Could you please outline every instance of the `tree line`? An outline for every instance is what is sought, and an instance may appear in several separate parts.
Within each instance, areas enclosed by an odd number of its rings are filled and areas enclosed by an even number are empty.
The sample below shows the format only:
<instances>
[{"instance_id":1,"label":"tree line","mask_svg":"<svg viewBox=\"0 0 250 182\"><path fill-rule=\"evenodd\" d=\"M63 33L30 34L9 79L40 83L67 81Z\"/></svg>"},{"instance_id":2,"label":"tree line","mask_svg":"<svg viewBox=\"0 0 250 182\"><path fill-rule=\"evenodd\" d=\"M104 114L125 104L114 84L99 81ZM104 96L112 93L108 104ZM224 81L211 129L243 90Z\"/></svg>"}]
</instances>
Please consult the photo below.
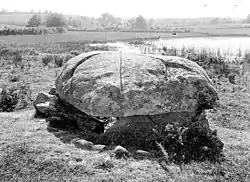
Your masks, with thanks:
<instances>
[{"instance_id":1,"label":"tree line","mask_svg":"<svg viewBox=\"0 0 250 182\"><path fill-rule=\"evenodd\" d=\"M38 27L41 25L45 25L48 27L60 27L81 28L86 28L86 24L89 27L99 28L110 29L117 29L121 28L134 29L148 29L149 25L146 19L141 15L138 16L138 17L127 20L124 20L120 18L118 18L108 13L103 13L100 17L96 19L87 17L85 16L81 16L80 18L76 18L70 17L67 19L62 14L56 13L50 13L45 17L44 21L41 15L42 14L34 14L29 20L27 24L27 27Z\"/></svg>"}]
</instances>

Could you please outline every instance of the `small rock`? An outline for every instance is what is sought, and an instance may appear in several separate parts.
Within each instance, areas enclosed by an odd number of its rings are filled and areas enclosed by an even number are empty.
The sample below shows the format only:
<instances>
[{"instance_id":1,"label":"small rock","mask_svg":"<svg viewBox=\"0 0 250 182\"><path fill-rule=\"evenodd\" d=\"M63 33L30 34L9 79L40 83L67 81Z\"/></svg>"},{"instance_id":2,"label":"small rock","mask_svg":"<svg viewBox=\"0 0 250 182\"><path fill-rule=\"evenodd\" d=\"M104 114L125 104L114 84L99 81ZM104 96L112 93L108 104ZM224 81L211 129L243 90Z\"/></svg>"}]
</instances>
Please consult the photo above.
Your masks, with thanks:
<instances>
[{"instance_id":1,"label":"small rock","mask_svg":"<svg viewBox=\"0 0 250 182\"><path fill-rule=\"evenodd\" d=\"M64 139L62 139L63 141L68 143L72 141L76 136L73 134L69 132L61 137Z\"/></svg>"},{"instance_id":2,"label":"small rock","mask_svg":"<svg viewBox=\"0 0 250 182\"><path fill-rule=\"evenodd\" d=\"M75 143L77 141L81 139L78 137L77 138L73 138L71 141L71 143Z\"/></svg>"},{"instance_id":3,"label":"small rock","mask_svg":"<svg viewBox=\"0 0 250 182\"><path fill-rule=\"evenodd\" d=\"M58 110L55 108L55 104L58 99L58 97L56 96L45 93L41 92L43 93L39 93L36 99L33 104L36 110L39 114L44 114L46 115L47 113L53 111L51 112L55 112Z\"/></svg>"},{"instance_id":4,"label":"small rock","mask_svg":"<svg viewBox=\"0 0 250 182\"><path fill-rule=\"evenodd\" d=\"M75 162L82 162L84 160L81 158L77 157L73 158L77 161Z\"/></svg>"},{"instance_id":5,"label":"small rock","mask_svg":"<svg viewBox=\"0 0 250 182\"><path fill-rule=\"evenodd\" d=\"M69 166L73 166L72 167L77 165L77 162L73 161L69 161L68 164Z\"/></svg>"},{"instance_id":6,"label":"small rock","mask_svg":"<svg viewBox=\"0 0 250 182\"><path fill-rule=\"evenodd\" d=\"M137 150L136 153L137 155L144 156L150 156L153 155L149 152L142 150Z\"/></svg>"},{"instance_id":7,"label":"small rock","mask_svg":"<svg viewBox=\"0 0 250 182\"><path fill-rule=\"evenodd\" d=\"M71 154L68 152L64 154L66 157L69 157Z\"/></svg>"},{"instance_id":8,"label":"small rock","mask_svg":"<svg viewBox=\"0 0 250 182\"><path fill-rule=\"evenodd\" d=\"M49 132L57 132L60 131L56 128L55 128L48 126L47 129Z\"/></svg>"},{"instance_id":9,"label":"small rock","mask_svg":"<svg viewBox=\"0 0 250 182\"><path fill-rule=\"evenodd\" d=\"M49 92L50 95L57 95L56 87L52 87Z\"/></svg>"},{"instance_id":10,"label":"small rock","mask_svg":"<svg viewBox=\"0 0 250 182\"><path fill-rule=\"evenodd\" d=\"M92 165L96 167L94 168L105 169L112 168L114 165L110 157L111 156L99 156L97 157L93 160L93 161Z\"/></svg>"},{"instance_id":11,"label":"small rock","mask_svg":"<svg viewBox=\"0 0 250 182\"><path fill-rule=\"evenodd\" d=\"M180 171L180 167L176 166L172 166L170 165L167 167L170 172L175 173L179 173Z\"/></svg>"},{"instance_id":12,"label":"small rock","mask_svg":"<svg viewBox=\"0 0 250 182\"><path fill-rule=\"evenodd\" d=\"M76 141L73 143L77 146L76 147L83 149L87 149L88 150L92 149L93 145L93 143L86 140L81 139Z\"/></svg>"},{"instance_id":13,"label":"small rock","mask_svg":"<svg viewBox=\"0 0 250 182\"><path fill-rule=\"evenodd\" d=\"M68 162L68 166L73 168L77 166L85 166L86 164L86 162L82 160L83 161L78 162L73 160L71 160Z\"/></svg>"},{"instance_id":14,"label":"small rock","mask_svg":"<svg viewBox=\"0 0 250 182\"><path fill-rule=\"evenodd\" d=\"M48 101L49 102L41 103L40 103L36 105L36 109L39 113L43 114L47 114L45 113L52 111L56 112L57 110L55 108L53 103Z\"/></svg>"},{"instance_id":15,"label":"small rock","mask_svg":"<svg viewBox=\"0 0 250 182\"><path fill-rule=\"evenodd\" d=\"M200 148L202 151L209 151L210 149L206 146L204 146Z\"/></svg>"},{"instance_id":16,"label":"small rock","mask_svg":"<svg viewBox=\"0 0 250 182\"><path fill-rule=\"evenodd\" d=\"M59 138L60 137L67 135L67 133L69 132L60 130L57 132L53 133L55 136Z\"/></svg>"},{"instance_id":17,"label":"small rock","mask_svg":"<svg viewBox=\"0 0 250 182\"><path fill-rule=\"evenodd\" d=\"M92 148L92 150L101 151L107 146L103 145L93 145Z\"/></svg>"},{"instance_id":18,"label":"small rock","mask_svg":"<svg viewBox=\"0 0 250 182\"><path fill-rule=\"evenodd\" d=\"M41 103L45 103L49 101L52 102L58 101L56 100L59 98L53 95L42 92L40 93L39 93L36 99L33 104L36 105Z\"/></svg>"},{"instance_id":19,"label":"small rock","mask_svg":"<svg viewBox=\"0 0 250 182\"><path fill-rule=\"evenodd\" d=\"M125 148L121 146L117 146L114 150L114 151L116 158L125 158L129 156L130 154Z\"/></svg>"}]
</instances>

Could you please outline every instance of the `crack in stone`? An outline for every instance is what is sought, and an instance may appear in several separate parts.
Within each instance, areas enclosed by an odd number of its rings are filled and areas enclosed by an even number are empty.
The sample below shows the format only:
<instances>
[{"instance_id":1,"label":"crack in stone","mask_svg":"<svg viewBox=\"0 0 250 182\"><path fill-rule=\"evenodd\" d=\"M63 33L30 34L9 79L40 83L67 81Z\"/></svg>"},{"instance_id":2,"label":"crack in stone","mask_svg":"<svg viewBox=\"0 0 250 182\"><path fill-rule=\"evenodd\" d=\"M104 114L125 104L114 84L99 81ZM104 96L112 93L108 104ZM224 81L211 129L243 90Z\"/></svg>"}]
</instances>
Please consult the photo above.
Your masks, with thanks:
<instances>
[{"instance_id":1,"label":"crack in stone","mask_svg":"<svg viewBox=\"0 0 250 182\"><path fill-rule=\"evenodd\" d=\"M122 53L120 50L119 56L120 54L119 63L120 63L119 66L120 66L119 71L120 81L120 85L121 93L123 91L123 87L122 78L122 60L123 62L122 57Z\"/></svg>"},{"instance_id":2,"label":"crack in stone","mask_svg":"<svg viewBox=\"0 0 250 182\"><path fill-rule=\"evenodd\" d=\"M68 72L68 74L64 72L64 70L62 71L60 75L56 80L56 85L58 85L58 82L60 78L62 83L64 83L67 79L70 83L68 89L66 89L65 95L67 95L68 97L68 95L73 93L72 84L72 78L74 74L74 73L78 66L79 66L84 62L88 60L88 59L92 57L101 54L100 53L96 53L92 54L88 55L88 54L80 60L78 61L77 62ZM65 86L61 85L60 84L60 88L57 88L59 92L60 93L62 89ZM66 68L67 67L63 68L66 69ZM75 59L74 57L73 59Z\"/></svg>"},{"instance_id":3,"label":"crack in stone","mask_svg":"<svg viewBox=\"0 0 250 182\"><path fill-rule=\"evenodd\" d=\"M187 66L182 64L176 63L169 61L168 62L165 60L161 58L153 57L155 56L150 56L150 57L161 61L166 67L167 68L171 68L169 67L176 68L180 68L184 69L188 71L193 71L193 69L192 69Z\"/></svg>"}]
</instances>

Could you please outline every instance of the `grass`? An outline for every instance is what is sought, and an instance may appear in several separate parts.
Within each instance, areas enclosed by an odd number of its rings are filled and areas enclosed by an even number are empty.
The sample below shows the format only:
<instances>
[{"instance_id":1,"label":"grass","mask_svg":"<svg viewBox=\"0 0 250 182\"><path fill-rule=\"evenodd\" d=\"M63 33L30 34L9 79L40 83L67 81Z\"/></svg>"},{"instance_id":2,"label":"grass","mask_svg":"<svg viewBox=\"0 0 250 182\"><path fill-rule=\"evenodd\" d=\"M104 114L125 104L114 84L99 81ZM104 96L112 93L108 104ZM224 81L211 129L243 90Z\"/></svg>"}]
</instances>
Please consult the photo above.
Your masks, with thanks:
<instances>
[{"instance_id":1,"label":"grass","mask_svg":"<svg viewBox=\"0 0 250 182\"><path fill-rule=\"evenodd\" d=\"M88 181L156 181L164 181L168 180L181 181L248 181L250 176L249 171L250 167L249 154L250 139L249 133L245 132L240 133L234 130L216 127L221 138L226 144L224 150L227 160L221 163L214 164L209 162L204 162L198 163L196 162L180 167L173 164L167 164L160 158L147 158L141 159L134 157L119 160L111 156L113 151L107 151L99 153L95 151L88 151L79 149L69 142L62 142L70 139L72 134L63 132L60 134L54 134L47 130L47 125L43 119L32 119L33 111L27 110L28 111L16 112L9 114L5 113L1 113L1 125L2 131L1 135L0 170L0 177L6 181Z\"/></svg>"},{"instance_id":2,"label":"grass","mask_svg":"<svg viewBox=\"0 0 250 182\"><path fill-rule=\"evenodd\" d=\"M165 181L239 181L250 181L250 116L248 111L250 110L250 95L240 83L240 78L236 79L236 85L229 83L228 79L222 77L217 82L217 87L220 97L220 104L212 110L207 111L207 117L212 129L216 129L219 137L224 143L224 153L226 160L220 163L202 162L192 162L189 164L176 165L171 163L167 164L165 158L160 156L142 157L133 155L127 159L116 159L111 149L106 150L102 152L80 149L70 142L74 138L79 137L79 134L60 130L51 131L44 119L34 118L34 110L30 104L26 109L9 113L0 113L0 179L4 181ZM42 61L42 54L70 54L70 51L75 52L83 52L87 42L79 44L79 39L75 42L67 42L67 40L73 41L82 36L82 39L86 38L88 34L83 34L74 34L73 38L68 37L64 39L54 38L58 35L54 35L50 38L45 36L46 41L42 40L40 45L32 45L38 43L32 37L24 42L24 38L18 37L8 37L15 42L22 41L21 44L5 45L6 48L22 50L22 61L23 69L14 66L13 59L14 55L5 55L0 57L0 71L1 75L0 84L0 88L6 84L14 84L9 82L9 73L14 70L13 74L21 74L18 83L24 81L31 89L33 100L39 91L48 92L53 85L57 75L62 68L56 66L53 61L49 63L45 66ZM91 36L98 35L94 40L98 40L102 35L92 33ZM114 35L124 38L125 34L129 38L129 34L125 33L120 35ZM60 40L49 45L47 41L54 42ZM110 37L115 34L109 33Z\"/></svg>"},{"instance_id":3,"label":"grass","mask_svg":"<svg viewBox=\"0 0 250 182\"><path fill-rule=\"evenodd\" d=\"M21 36L23 35L11 36L1 36L0 44L42 44L46 43L65 42L74 42L78 41L79 42L89 40L107 40L111 41L118 40L141 38L150 37L155 37L159 36L162 38L172 38L172 34L170 33L149 33L121 32L69 32L67 33L62 34L44 35L45 36L39 35L27 35ZM181 33L176 36L179 37L201 36L202 36L202 34L196 33Z\"/></svg>"}]
</instances>

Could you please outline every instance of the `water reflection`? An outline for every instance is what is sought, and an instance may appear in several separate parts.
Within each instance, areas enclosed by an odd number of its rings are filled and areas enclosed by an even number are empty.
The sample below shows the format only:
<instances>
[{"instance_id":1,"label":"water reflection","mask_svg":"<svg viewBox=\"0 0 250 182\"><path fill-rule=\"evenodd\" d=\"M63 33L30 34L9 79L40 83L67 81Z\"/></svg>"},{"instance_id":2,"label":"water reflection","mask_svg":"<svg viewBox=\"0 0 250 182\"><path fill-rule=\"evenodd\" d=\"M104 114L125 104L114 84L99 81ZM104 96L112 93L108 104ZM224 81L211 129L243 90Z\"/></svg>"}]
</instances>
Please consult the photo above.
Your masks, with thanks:
<instances>
[{"instance_id":1,"label":"water reflection","mask_svg":"<svg viewBox=\"0 0 250 182\"><path fill-rule=\"evenodd\" d=\"M242 52L249 51L250 51L250 37L209 37L205 38L191 38L171 39L166 40L162 39L154 42L154 44L162 46L175 47L180 49L184 47L190 48L189 47L193 48L193 47L198 49L203 48L208 49L212 51L216 51L219 49L224 53L234 53L234 54L239 52L239 48Z\"/></svg>"}]
</instances>

